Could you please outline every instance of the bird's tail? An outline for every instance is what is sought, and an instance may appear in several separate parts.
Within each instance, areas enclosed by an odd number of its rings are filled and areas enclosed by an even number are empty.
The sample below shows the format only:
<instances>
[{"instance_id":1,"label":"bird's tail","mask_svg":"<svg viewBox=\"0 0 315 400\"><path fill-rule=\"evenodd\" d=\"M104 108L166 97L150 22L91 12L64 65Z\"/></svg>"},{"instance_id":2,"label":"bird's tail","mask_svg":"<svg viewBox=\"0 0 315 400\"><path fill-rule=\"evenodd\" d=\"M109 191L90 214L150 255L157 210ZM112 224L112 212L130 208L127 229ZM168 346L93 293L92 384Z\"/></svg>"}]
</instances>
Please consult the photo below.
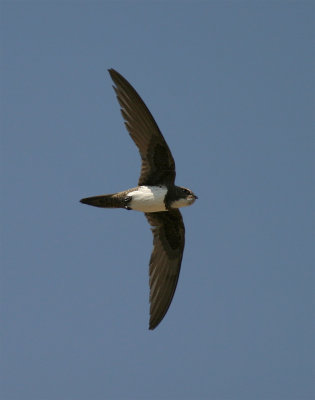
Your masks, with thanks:
<instances>
[{"instance_id":1,"label":"bird's tail","mask_svg":"<svg viewBox=\"0 0 315 400\"><path fill-rule=\"evenodd\" d=\"M111 194L95 196L82 199L79 201L82 203L98 207L105 208L123 208L126 206L125 205L121 196L120 197L118 193L114 194Z\"/></svg>"}]
</instances>

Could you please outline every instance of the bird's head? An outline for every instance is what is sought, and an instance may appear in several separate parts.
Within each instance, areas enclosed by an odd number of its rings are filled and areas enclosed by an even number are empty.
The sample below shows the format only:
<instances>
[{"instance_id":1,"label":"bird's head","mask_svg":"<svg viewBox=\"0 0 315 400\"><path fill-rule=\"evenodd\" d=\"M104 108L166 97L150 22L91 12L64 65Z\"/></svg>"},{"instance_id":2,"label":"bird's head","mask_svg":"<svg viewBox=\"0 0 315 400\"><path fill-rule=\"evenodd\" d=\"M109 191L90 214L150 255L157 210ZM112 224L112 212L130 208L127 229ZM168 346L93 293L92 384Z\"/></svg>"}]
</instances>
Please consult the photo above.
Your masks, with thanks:
<instances>
[{"instance_id":1,"label":"bird's head","mask_svg":"<svg viewBox=\"0 0 315 400\"><path fill-rule=\"evenodd\" d=\"M171 203L171 207L174 208L178 208L192 205L198 197L189 189L182 187L177 186L176 189L175 196L175 200Z\"/></svg>"}]
</instances>

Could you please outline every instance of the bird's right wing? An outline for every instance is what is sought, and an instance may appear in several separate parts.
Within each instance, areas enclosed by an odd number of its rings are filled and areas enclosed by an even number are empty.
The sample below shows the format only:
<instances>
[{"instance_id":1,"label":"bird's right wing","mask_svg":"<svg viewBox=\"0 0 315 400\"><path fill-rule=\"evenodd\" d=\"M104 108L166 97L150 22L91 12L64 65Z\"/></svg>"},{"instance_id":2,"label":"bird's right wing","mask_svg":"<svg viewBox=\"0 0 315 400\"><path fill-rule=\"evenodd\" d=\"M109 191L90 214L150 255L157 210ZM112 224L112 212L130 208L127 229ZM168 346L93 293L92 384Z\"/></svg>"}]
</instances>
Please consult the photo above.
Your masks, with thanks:
<instances>
[{"instance_id":1,"label":"bird's right wing","mask_svg":"<svg viewBox=\"0 0 315 400\"><path fill-rule=\"evenodd\" d=\"M150 297L150 318L149 329L153 329L159 324L166 314L171 303L176 289L180 271L185 241L185 229L181 213L178 209L165 212L145 213L146 217L151 226L153 234L153 251L151 255L149 271Z\"/></svg>"},{"instance_id":2,"label":"bird's right wing","mask_svg":"<svg viewBox=\"0 0 315 400\"><path fill-rule=\"evenodd\" d=\"M112 79L115 84L114 89L116 93L118 101L121 107L121 112L124 119L126 127L131 137L137 146L139 150L142 161L141 172L138 185L174 184L175 178L175 163L173 157L169 148L152 115L136 91L123 76L113 69L110 69L109 72Z\"/></svg>"}]
</instances>

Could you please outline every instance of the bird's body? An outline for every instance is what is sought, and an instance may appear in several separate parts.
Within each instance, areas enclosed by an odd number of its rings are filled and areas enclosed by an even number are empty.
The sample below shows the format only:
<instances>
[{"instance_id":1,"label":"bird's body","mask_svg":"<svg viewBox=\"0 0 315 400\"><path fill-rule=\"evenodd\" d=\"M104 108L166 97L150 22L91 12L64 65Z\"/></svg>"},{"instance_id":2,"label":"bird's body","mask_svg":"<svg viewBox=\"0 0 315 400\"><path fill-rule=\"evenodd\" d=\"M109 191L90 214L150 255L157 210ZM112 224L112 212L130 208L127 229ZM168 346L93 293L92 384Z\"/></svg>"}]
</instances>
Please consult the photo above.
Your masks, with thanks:
<instances>
[{"instance_id":1,"label":"bird's body","mask_svg":"<svg viewBox=\"0 0 315 400\"><path fill-rule=\"evenodd\" d=\"M167 187L162 185L158 186L140 186L128 193L128 198L131 198L128 202L128 207L133 210L144 212L157 212L166 211L165 199L167 192Z\"/></svg>"},{"instance_id":2,"label":"bird's body","mask_svg":"<svg viewBox=\"0 0 315 400\"><path fill-rule=\"evenodd\" d=\"M181 195L183 191L187 191L188 189L175 186L170 188L164 185L152 186L147 186L143 185L113 194L95 196L80 200L83 203L103 208L124 208L128 210L134 210L146 213L167 211L178 208L191 205L195 201L195 197L191 195L187 198L182 198Z\"/></svg>"},{"instance_id":3,"label":"bird's body","mask_svg":"<svg viewBox=\"0 0 315 400\"><path fill-rule=\"evenodd\" d=\"M153 232L153 250L150 261L150 323L149 328L154 329L161 321L165 315L170 305L177 285L183 253L185 240L185 229L181 214L177 208L192 205L197 197L191 190L175 185L175 162L165 140L151 114L140 97L131 85L116 70L110 69L109 72L116 86L114 88L119 102L126 127L139 150L142 161L141 173L137 187L116 193L90 197L80 200L82 203L103 208L122 208L144 212Z\"/></svg>"}]
</instances>

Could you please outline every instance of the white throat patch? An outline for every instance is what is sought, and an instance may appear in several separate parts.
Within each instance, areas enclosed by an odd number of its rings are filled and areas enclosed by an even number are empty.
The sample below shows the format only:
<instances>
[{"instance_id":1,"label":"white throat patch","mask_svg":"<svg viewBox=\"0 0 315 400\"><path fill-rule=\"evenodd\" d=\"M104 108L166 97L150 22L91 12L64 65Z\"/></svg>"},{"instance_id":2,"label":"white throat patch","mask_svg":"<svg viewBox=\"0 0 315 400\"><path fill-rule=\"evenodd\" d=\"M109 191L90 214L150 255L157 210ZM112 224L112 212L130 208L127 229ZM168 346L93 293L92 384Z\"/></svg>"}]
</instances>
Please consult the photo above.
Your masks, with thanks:
<instances>
[{"instance_id":1,"label":"white throat patch","mask_svg":"<svg viewBox=\"0 0 315 400\"><path fill-rule=\"evenodd\" d=\"M145 212L155 212L166 211L164 200L168 189L164 186L140 186L137 190L127 193L132 198L128 204L131 209L140 211Z\"/></svg>"},{"instance_id":2,"label":"white throat patch","mask_svg":"<svg viewBox=\"0 0 315 400\"><path fill-rule=\"evenodd\" d=\"M192 204L192 202L187 200L186 198L181 198L183 199L176 200L171 203L171 207L174 208L179 208L188 206Z\"/></svg>"}]
</instances>

